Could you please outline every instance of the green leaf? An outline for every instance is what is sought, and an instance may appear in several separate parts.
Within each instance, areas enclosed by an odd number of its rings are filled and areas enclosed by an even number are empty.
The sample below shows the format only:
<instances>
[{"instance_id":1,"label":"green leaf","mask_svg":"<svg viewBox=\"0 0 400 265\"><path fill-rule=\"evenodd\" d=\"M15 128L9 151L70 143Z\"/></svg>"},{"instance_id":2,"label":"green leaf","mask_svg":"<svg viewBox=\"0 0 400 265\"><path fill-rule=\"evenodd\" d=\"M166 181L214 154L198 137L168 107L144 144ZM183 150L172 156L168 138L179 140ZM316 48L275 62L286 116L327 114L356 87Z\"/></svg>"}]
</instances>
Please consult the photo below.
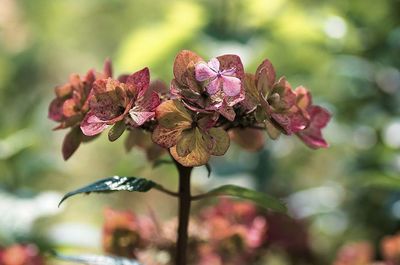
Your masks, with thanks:
<instances>
[{"instance_id":1,"label":"green leaf","mask_svg":"<svg viewBox=\"0 0 400 265\"><path fill-rule=\"evenodd\" d=\"M252 201L262 207L268 209L279 212L286 212L287 210L286 205L279 200L264 193L259 192L245 188L233 185L225 185L214 189L203 195L201 195L201 198L205 197L216 196L231 196Z\"/></svg>"},{"instance_id":2,"label":"green leaf","mask_svg":"<svg viewBox=\"0 0 400 265\"><path fill-rule=\"evenodd\" d=\"M56 252L53 251L52 254L57 259L69 262L84 264L93 265L143 265L141 264L135 260L124 258L117 257L113 256L109 256L93 255L89 254L77 255L68 255L60 254Z\"/></svg>"},{"instance_id":3,"label":"green leaf","mask_svg":"<svg viewBox=\"0 0 400 265\"><path fill-rule=\"evenodd\" d=\"M380 175L378 176L368 177L365 181L364 185L368 187L376 187L394 190L400 190L400 178L391 176Z\"/></svg>"},{"instance_id":4,"label":"green leaf","mask_svg":"<svg viewBox=\"0 0 400 265\"><path fill-rule=\"evenodd\" d=\"M115 177L106 178L95 182L89 185L71 192L67 193L62 199L59 204L60 205L67 199L72 196L79 194L89 194L93 192L98 193L107 193L117 191L142 192L146 192L153 188L160 186L152 181L146 179L134 177L127 177L113 176Z\"/></svg>"},{"instance_id":5,"label":"green leaf","mask_svg":"<svg viewBox=\"0 0 400 265\"><path fill-rule=\"evenodd\" d=\"M118 139L123 133L125 131L126 127L124 120L117 122L109 131L108 135L109 141L113 142L114 141Z\"/></svg>"}]
</instances>

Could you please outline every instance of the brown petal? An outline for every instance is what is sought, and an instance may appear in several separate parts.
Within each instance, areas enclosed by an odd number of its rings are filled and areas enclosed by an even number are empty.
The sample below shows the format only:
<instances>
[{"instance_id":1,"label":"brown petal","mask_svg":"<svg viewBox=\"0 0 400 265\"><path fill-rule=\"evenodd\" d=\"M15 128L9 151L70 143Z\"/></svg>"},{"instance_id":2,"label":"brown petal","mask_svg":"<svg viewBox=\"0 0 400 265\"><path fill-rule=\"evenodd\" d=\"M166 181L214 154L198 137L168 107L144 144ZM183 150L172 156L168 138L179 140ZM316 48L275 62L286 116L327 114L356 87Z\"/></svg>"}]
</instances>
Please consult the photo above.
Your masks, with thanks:
<instances>
[{"instance_id":1,"label":"brown petal","mask_svg":"<svg viewBox=\"0 0 400 265\"><path fill-rule=\"evenodd\" d=\"M265 132L261 130L252 128L237 128L235 129L230 131L229 134L234 142L241 146L243 148L249 151L258 151L262 149L264 145L265 141L265 135L264 137Z\"/></svg>"},{"instance_id":2,"label":"brown petal","mask_svg":"<svg viewBox=\"0 0 400 265\"><path fill-rule=\"evenodd\" d=\"M188 72L191 72L194 77L194 69L195 65L199 62L204 61L202 58L195 53L191 51L187 50L182 50L184 51L179 52L175 58L173 69L174 76L177 81L181 84L185 84L186 82L186 77L188 76Z\"/></svg>"},{"instance_id":3,"label":"brown petal","mask_svg":"<svg viewBox=\"0 0 400 265\"><path fill-rule=\"evenodd\" d=\"M231 54L227 54L227 55L218 56L217 59L219 60L220 64L220 70L226 70L234 68L235 70L235 76L240 79L244 78L245 73L244 72L244 68L241 60L239 56Z\"/></svg>"},{"instance_id":4,"label":"brown petal","mask_svg":"<svg viewBox=\"0 0 400 265\"><path fill-rule=\"evenodd\" d=\"M273 86L275 82L276 76L275 70L271 62L267 59L266 59L257 68L255 76L256 82L258 86L263 88L264 92L268 90L272 89Z\"/></svg>"}]
</instances>

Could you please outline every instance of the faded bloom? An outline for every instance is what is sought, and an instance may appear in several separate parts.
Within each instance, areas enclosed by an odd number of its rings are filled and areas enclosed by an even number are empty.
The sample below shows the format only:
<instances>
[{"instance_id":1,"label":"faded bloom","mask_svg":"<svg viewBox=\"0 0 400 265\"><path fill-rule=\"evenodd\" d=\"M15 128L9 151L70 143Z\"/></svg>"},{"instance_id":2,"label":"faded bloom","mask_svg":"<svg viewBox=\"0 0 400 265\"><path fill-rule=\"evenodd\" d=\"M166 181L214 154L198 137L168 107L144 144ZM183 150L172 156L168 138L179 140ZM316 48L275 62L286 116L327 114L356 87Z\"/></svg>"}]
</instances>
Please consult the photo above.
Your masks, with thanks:
<instances>
[{"instance_id":1,"label":"faded bloom","mask_svg":"<svg viewBox=\"0 0 400 265\"><path fill-rule=\"evenodd\" d=\"M129 211L118 211L108 208L104 210L105 222L103 228L103 247L106 252L115 255L131 258L135 258L140 250L148 248L155 239L156 241L156 224L148 217L137 216Z\"/></svg>"},{"instance_id":2,"label":"faded bloom","mask_svg":"<svg viewBox=\"0 0 400 265\"><path fill-rule=\"evenodd\" d=\"M359 242L357 243L351 243L344 246L340 249L338 253L335 261L332 265L371 265L373 261L374 255L373 247L370 243L366 242Z\"/></svg>"},{"instance_id":3,"label":"faded bloom","mask_svg":"<svg viewBox=\"0 0 400 265\"><path fill-rule=\"evenodd\" d=\"M391 236L387 236L382 240L381 245L381 250L384 257L386 261L391 262L388 264L393 265L395 265L400 263L400 232L399 234Z\"/></svg>"},{"instance_id":4,"label":"faded bloom","mask_svg":"<svg viewBox=\"0 0 400 265\"><path fill-rule=\"evenodd\" d=\"M240 102L244 99L244 90L241 84L241 80L244 76L244 71L242 63L239 57L235 55L225 55L214 58L208 64L199 56L193 52L185 50L177 54L174 64L174 78L171 83L171 94L176 97L181 99L187 107L199 112L215 112L219 113L227 119L233 121L235 117L235 113L233 106Z\"/></svg>"},{"instance_id":5,"label":"faded bloom","mask_svg":"<svg viewBox=\"0 0 400 265\"><path fill-rule=\"evenodd\" d=\"M89 105L88 101L92 88L93 83L98 79L108 78L112 76L112 68L110 59L105 61L103 73L97 73L93 70L89 70L85 77L83 78L76 74L71 75L69 82L61 86L55 88L56 98L51 103L49 107L49 118L61 124L54 129L62 129L71 127L71 129L64 139L62 150L63 156L65 160L72 156L79 146L81 142L89 140L88 138L83 135L79 127L86 114L89 110Z\"/></svg>"},{"instance_id":6,"label":"faded bloom","mask_svg":"<svg viewBox=\"0 0 400 265\"><path fill-rule=\"evenodd\" d=\"M169 148L171 153L175 160L185 166L199 166L207 163L211 155L215 155L219 156L224 154L229 146L229 137L226 131L219 127L214 127L216 122L215 115L200 113L196 113L189 110L178 100L168 100L159 105L156 110L156 117L158 124L153 133L152 138L154 142L165 148Z\"/></svg>"},{"instance_id":7,"label":"faded bloom","mask_svg":"<svg viewBox=\"0 0 400 265\"><path fill-rule=\"evenodd\" d=\"M199 251L200 259L200 264L206 264L208 261L210 265L225 264L233 265L246 264L251 264L257 257L257 251L266 243L268 227L267 219L263 216L259 215L254 205L246 202L238 202L227 199L222 199L217 205L204 209L201 213L201 219L208 232L209 237L204 246L200 247Z\"/></svg>"},{"instance_id":8,"label":"faded bloom","mask_svg":"<svg viewBox=\"0 0 400 265\"><path fill-rule=\"evenodd\" d=\"M121 121L122 123L129 114L130 118L129 122L133 126L137 128L156 115L154 111L160 102L158 95L154 91L148 92L150 77L148 68L143 69L131 75L127 78L125 83L110 78L98 80L93 84L93 89L89 104L90 110L81 125L81 129L85 135L92 136L101 133L109 126Z\"/></svg>"}]
</instances>

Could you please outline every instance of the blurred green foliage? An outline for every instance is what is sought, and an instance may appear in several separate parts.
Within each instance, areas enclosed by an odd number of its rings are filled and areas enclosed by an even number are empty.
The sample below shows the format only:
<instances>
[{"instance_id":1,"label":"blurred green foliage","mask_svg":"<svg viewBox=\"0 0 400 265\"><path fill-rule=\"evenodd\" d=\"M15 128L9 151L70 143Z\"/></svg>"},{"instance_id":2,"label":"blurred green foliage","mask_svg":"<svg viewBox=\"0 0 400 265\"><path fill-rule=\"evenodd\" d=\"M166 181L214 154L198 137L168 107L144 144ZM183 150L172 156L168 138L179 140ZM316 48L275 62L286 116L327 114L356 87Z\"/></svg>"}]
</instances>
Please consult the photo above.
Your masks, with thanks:
<instances>
[{"instance_id":1,"label":"blurred green foliage","mask_svg":"<svg viewBox=\"0 0 400 265\"><path fill-rule=\"evenodd\" d=\"M400 171L400 2L396 0L329 0L325 1L307 0L221 0L177 1L137 0L133 1L111 0L86 1L70 0L59 1L43 0L0 0L0 185L2 191L17 194L22 192L35 193L47 190L67 191L103 177L115 175L135 175L154 179L166 186L174 188L176 184L175 170L170 166L154 169L146 162L144 154L138 150L126 155L121 140L111 144L103 136L91 144L83 145L70 161L62 162L60 151L64 131L51 132L55 125L47 119L47 106L53 96L52 88L67 81L69 73L75 72L83 74L91 67L101 68L102 62L108 56L114 60L116 73L133 72L144 66L150 66L152 78L162 78L168 83L172 76L172 65L175 54L182 49L192 49L206 58L225 53L235 53L241 56L247 70L252 72L265 57L271 59L280 75L285 75L294 86L302 84L312 90L315 101L329 108L333 115L333 121L325 132L332 148L317 151L309 150L296 139L283 137L276 142L267 141L265 149L256 154L247 153L232 145L227 157L213 160L213 174L210 180L200 169L196 182L201 189L219 182L241 182L276 195L296 199L303 193L314 197L313 189L320 187L335 187L334 200L322 191L326 204L319 210L309 211L307 199L293 214L308 221L312 249L320 259L317 264L329 264L338 246L347 241L365 239L379 240L383 235L396 232L400 227L400 197L398 176ZM93 197L71 203L56 217L37 222L36 233L46 234L48 227L70 222L100 225L102 221L102 207L107 204L117 208L131 208L137 211L146 211L148 207L156 209L161 216L173 216L176 208L175 201L154 193L133 197L128 194ZM309 201L320 199L306 196Z\"/></svg>"}]
</instances>

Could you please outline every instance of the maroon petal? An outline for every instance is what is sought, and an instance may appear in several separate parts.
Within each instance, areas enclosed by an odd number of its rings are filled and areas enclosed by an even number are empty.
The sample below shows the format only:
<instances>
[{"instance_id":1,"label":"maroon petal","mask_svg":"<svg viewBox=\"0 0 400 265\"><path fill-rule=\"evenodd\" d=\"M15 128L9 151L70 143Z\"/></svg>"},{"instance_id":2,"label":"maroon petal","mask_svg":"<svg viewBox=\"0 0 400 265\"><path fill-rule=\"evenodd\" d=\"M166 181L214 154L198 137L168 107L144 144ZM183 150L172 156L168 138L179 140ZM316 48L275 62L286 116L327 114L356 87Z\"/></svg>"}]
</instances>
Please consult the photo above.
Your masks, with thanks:
<instances>
[{"instance_id":1,"label":"maroon petal","mask_svg":"<svg viewBox=\"0 0 400 265\"><path fill-rule=\"evenodd\" d=\"M325 127L330 120L331 116L327 110L319 106L312 106L309 108L309 112L311 119L310 125L305 129L297 133L299 137L304 143L310 147L315 149L320 148L325 148L329 146L325 139L324 139L322 134L321 129Z\"/></svg>"},{"instance_id":2,"label":"maroon petal","mask_svg":"<svg viewBox=\"0 0 400 265\"><path fill-rule=\"evenodd\" d=\"M112 77L113 75L112 63L110 59L111 58L107 58L104 63L103 72L106 78Z\"/></svg>"},{"instance_id":3,"label":"maroon petal","mask_svg":"<svg viewBox=\"0 0 400 265\"><path fill-rule=\"evenodd\" d=\"M63 106L64 102L62 99L56 98L50 103L48 113L48 117L52 120L57 122L61 122L63 118Z\"/></svg>"},{"instance_id":4,"label":"maroon petal","mask_svg":"<svg viewBox=\"0 0 400 265\"><path fill-rule=\"evenodd\" d=\"M75 152L78 148L79 147L82 140L82 133L79 127L75 127L65 136L62 147L62 152L64 160L68 160Z\"/></svg>"},{"instance_id":5,"label":"maroon petal","mask_svg":"<svg viewBox=\"0 0 400 265\"><path fill-rule=\"evenodd\" d=\"M129 76L126 81L126 84L134 87L135 89L136 90L131 92L135 93L139 93L139 92L147 90L148 86L149 88L150 80L150 73L148 68L146 67L141 70L134 73Z\"/></svg>"}]
</instances>

